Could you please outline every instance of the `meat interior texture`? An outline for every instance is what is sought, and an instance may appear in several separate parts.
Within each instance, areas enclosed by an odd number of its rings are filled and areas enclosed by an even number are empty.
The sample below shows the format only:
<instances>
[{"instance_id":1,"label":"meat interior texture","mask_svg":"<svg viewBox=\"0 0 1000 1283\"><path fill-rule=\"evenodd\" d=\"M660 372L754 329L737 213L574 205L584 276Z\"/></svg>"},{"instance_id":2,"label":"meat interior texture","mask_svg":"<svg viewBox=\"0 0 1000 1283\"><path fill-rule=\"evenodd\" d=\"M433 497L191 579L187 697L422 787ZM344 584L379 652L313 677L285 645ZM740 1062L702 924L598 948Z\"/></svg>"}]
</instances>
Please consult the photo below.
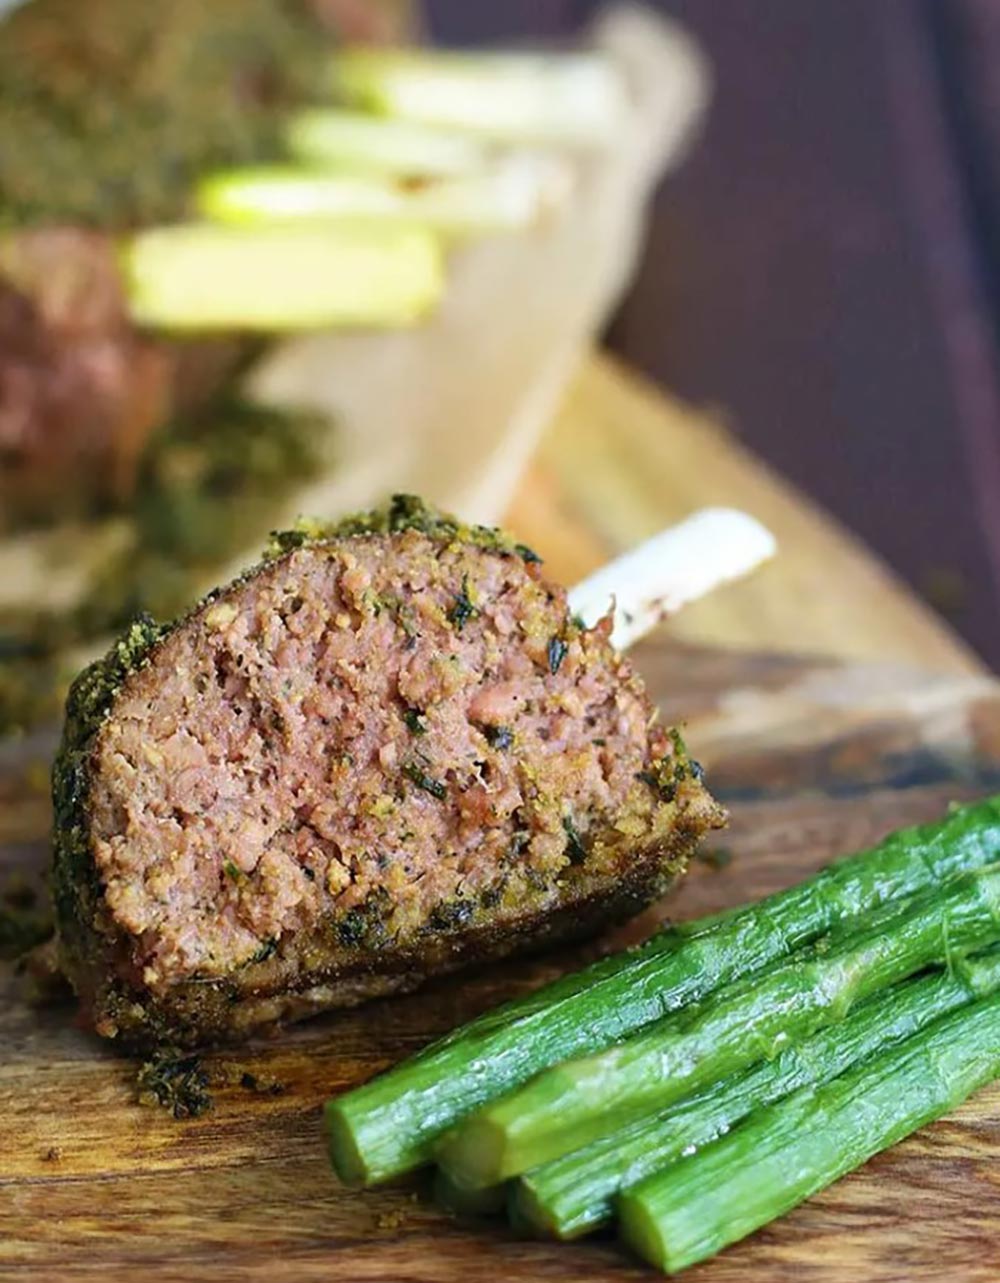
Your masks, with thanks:
<instances>
[{"instance_id":1,"label":"meat interior texture","mask_svg":"<svg viewBox=\"0 0 1000 1283\"><path fill-rule=\"evenodd\" d=\"M678 738L656 724L641 680L609 644L610 619L587 631L569 617L564 591L545 581L536 560L499 538L488 547L454 523L326 535L294 546L206 602L157 641L143 663L123 679L85 749L86 870L71 874L91 887L82 897L60 898L66 964L100 1032L198 1041L402 986L476 956L499 954L548 934L563 935L633 911L681 872L696 840L722 818Z\"/></svg>"}]
</instances>

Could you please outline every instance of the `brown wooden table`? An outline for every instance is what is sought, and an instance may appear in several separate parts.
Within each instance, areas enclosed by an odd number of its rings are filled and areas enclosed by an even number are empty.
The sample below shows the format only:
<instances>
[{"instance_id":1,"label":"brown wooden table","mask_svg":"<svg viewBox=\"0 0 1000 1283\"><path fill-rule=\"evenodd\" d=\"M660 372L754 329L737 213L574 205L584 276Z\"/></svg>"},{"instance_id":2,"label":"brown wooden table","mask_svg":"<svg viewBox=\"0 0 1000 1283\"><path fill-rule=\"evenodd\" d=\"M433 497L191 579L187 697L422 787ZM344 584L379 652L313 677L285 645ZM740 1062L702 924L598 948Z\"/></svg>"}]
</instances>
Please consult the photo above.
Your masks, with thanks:
<instances>
[{"instance_id":1,"label":"brown wooden table","mask_svg":"<svg viewBox=\"0 0 1000 1283\"><path fill-rule=\"evenodd\" d=\"M603 356L583 368L519 492L510 517L560 576L575 577L616 549L702 503L737 500L769 522L783 543L780 557L758 576L677 617L673 630L730 646L727 651L679 646L660 634L636 649L635 662L668 723L680 721L732 816L722 858L698 861L678 891L629 929L647 931L663 914L683 918L722 910L790 885L836 855L870 844L895 827L939 816L946 804L1000 788L1000 694L963 648L875 559L703 418L655 393ZM605 1237L567 1245L519 1240L500 1221L468 1223L431 1207L423 1183L352 1192L334 1181L322 1148L322 1099L365 1078L486 1007L582 961L580 951L485 968L433 984L424 991L308 1023L277 1038L202 1058L216 1102L212 1112L182 1122L136 1104L135 1065L73 1024L71 1007L33 1003L26 980L8 966L0 969L0 1275L55 1283L139 1277L161 1283L206 1283L219 1278L266 1283L451 1283L500 1278L516 1283L635 1283L655 1277ZM995 1086L686 1278L704 1283L938 1283L995 1283L1000 1224L995 1194L1000 1146L1000 1086ZM0 872L38 878L48 856L44 773L28 755L0 770ZM773 650L811 648L844 656L905 660L943 672L751 651L754 642ZM281 1084L279 1093L248 1091L245 1082Z\"/></svg>"}]
</instances>

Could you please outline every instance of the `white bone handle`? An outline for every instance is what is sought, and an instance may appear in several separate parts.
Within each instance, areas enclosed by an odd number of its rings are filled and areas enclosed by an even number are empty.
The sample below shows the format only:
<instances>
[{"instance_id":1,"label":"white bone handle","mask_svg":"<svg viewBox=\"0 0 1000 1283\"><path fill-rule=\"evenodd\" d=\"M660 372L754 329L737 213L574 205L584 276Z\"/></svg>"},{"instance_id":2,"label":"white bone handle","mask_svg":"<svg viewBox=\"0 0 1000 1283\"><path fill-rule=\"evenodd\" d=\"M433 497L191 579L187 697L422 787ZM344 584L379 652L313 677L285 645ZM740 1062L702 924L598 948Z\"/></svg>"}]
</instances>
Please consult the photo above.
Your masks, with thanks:
<instances>
[{"instance_id":1,"label":"white bone handle","mask_svg":"<svg viewBox=\"0 0 1000 1283\"><path fill-rule=\"evenodd\" d=\"M570 609L592 627L614 603L615 619L612 642L618 649L627 649L669 615L725 583L745 575L774 554L777 545L773 535L756 519L736 509L708 508L663 531L601 568L569 592Z\"/></svg>"}]
</instances>

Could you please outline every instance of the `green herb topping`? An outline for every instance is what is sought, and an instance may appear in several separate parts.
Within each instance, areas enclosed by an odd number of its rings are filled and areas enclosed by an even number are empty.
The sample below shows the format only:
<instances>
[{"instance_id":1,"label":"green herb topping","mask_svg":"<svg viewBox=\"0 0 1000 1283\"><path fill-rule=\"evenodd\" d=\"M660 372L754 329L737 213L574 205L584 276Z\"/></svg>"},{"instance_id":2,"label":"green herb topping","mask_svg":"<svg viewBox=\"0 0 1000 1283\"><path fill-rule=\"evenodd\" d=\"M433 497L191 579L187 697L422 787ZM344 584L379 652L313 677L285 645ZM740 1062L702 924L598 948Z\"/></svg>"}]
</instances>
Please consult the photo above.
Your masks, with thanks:
<instances>
[{"instance_id":1,"label":"green herb topping","mask_svg":"<svg viewBox=\"0 0 1000 1283\"><path fill-rule=\"evenodd\" d=\"M403 719L405 724L412 734L417 735L423 735L427 733L427 726L420 711L414 708L405 708L403 715Z\"/></svg>"},{"instance_id":2,"label":"green herb topping","mask_svg":"<svg viewBox=\"0 0 1000 1283\"><path fill-rule=\"evenodd\" d=\"M575 865L584 862L587 857L587 851L571 817L567 815L563 817L562 824L567 837L566 851L571 863Z\"/></svg>"},{"instance_id":3,"label":"green herb topping","mask_svg":"<svg viewBox=\"0 0 1000 1283\"><path fill-rule=\"evenodd\" d=\"M420 766L414 763L408 763L403 768L403 774L408 778L419 788L440 800L444 799L447 795L447 790L445 784L427 775Z\"/></svg>"},{"instance_id":4,"label":"green herb topping","mask_svg":"<svg viewBox=\"0 0 1000 1283\"><path fill-rule=\"evenodd\" d=\"M156 1104L169 1110L176 1119L197 1117L211 1109L213 1104L212 1098L207 1089L209 1080L197 1057L192 1055L178 1056L173 1050L165 1050L141 1065L136 1078L139 1102L143 1104Z\"/></svg>"},{"instance_id":5,"label":"green herb topping","mask_svg":"<svg viewBox=\"0 0 1000 1283\"><path fill-rule=\"evenodd\" d=\"M515 733L507 726L486 726L483 731L485 737L491 746L501 751L509 749L513 743Z\"/></svg>"},{"instance_id":6,"label":"green herb topping","mask_svg":"<svg viewBox=\"0 0 1000 1283\"><path fill-rule=\"evenodd\" d=\"M448 613L448 619L460 633L468 621L479 613L477 608L472 601L469 595L468 582L468 575L463 576L461 589L454 597L454 603Z\"/></svg>"},{"instance_id":7,"label":"green herb topping","mask_svg":"<svg viewBox=\"0 0 1000 1283\"><path fill-rule=\"evenodd\" d=\"M557 674L568 650L568 645L566 641L558 637L554 637L548 642L547 653L549 670L553 675Z\"/></svg>"}]
</instances>

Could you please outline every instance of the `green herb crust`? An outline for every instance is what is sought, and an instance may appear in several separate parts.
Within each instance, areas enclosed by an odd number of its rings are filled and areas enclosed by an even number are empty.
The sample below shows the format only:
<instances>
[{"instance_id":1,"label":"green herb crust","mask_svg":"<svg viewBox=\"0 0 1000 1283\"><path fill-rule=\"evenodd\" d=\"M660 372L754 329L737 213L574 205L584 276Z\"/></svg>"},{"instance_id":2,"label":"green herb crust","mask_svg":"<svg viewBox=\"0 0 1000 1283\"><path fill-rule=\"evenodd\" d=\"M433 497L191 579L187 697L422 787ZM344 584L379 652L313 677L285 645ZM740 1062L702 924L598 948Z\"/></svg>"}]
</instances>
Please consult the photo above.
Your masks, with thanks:
<instances>
[{"instance_id":1,"label":"green herb crust","mask_svg":"<svg viewBox=\"0 0 1000 1283\"><path fill-rule=\"evenodd\" d=\"M157 1105L169 1111L176 1120L198 1117L212 1109L214 1103L209 1090L209 1076L196 1056L179 1054L173 1049L165 1048L140 1066L136 1076L138 1102L144 1105Z\"/></svg>"},{"instance_id":2,"label":"green herb crust","mask_svg":"<svg viewBox=\"0 0 1000 1283\"><path fill-rule=\"evenodd\" d=\"M72 684L67 701L62 737L52 768L53 820L53 893L61 965L69 976L81 973L89 958L109 956L108 942L101 930L101 886L90 854L87 809L90 751L93 739L127 676L143 665L158 640L169 630L146 616L135 621L102 659L87 667Z\"/></svg>"},{"instance_id":3,"label":"green herb crust","mask_svg":"<svg viewBox=\"0 0 1000 1283\"><path fill-rule=\"evenodd\" d=\"M385 507L353 514L332 522L313 519L301 519L294 529L272 533L265 558L277 557L301 547L334 539L375 534L393 534L412 529L442 541L455 541L479 547L484 550L517 555L527 563L541 564L541 558L529 548L516 542L502 529L466 523L429 505L417 496L396 493Z\"/></svg>"},{"instance_id":4,"label":"green herb crust","mask_svg":"<svg viewBox=\"0 0 1000 1283\"><path fill-rule=\"evenodd\" d=\"M304 3L291 0L161 0L154 4L124 0L32 0L0 21L0 208L7 225L20 226L57 222L116 229L183 216L192 186L201 174L220 165L258 162L280 157L286 110L315 94L330 49Z\"/></svg>"}]
</instances>

